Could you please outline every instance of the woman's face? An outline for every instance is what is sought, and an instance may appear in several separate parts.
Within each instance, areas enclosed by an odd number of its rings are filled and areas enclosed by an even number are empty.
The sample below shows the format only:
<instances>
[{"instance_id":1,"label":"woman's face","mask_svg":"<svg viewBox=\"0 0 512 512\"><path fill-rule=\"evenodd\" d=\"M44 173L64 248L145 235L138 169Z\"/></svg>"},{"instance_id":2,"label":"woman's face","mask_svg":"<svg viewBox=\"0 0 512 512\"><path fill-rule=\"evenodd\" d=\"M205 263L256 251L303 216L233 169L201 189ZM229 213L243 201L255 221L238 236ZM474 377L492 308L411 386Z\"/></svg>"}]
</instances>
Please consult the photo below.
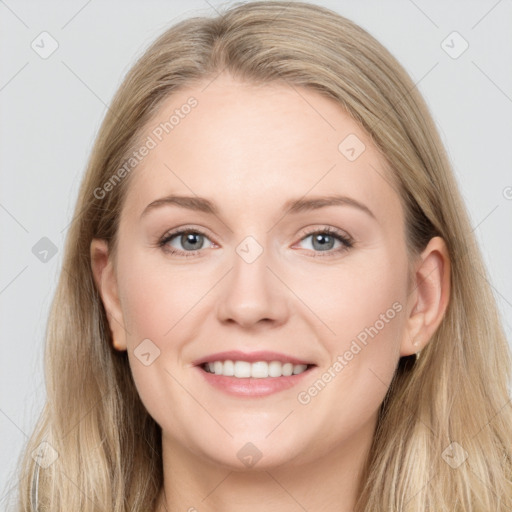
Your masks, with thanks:
<instances>
[{"instance_id":1,"label":"woman's face","mask_svg":"<svg viewBox=\"0 0 512 512\"><path fill-rule=\"evenodd\" d=\"M407 284L408 259L405 242L403 210L381 156L362 129L334 102L311 90L283 85L250 86L223 75L211 82L176 93L167 99L142 138L147 149L139 151L140 160L133 173L120 220L114 276L103 292L117 348L127 349L133 377L145 407L162 428L164 443L207 461L238 469L256 464L260 468L303 463L339 450L349 453L373 433L379 407L385 395L400 356L412 353L407 321L411 297ZM203 370L202 361L240 361L211 366L229 375L213 375ZM290 372L291 363L307 363L307 371L290 376L270 376Z\"/></svg>"}]
</instances>

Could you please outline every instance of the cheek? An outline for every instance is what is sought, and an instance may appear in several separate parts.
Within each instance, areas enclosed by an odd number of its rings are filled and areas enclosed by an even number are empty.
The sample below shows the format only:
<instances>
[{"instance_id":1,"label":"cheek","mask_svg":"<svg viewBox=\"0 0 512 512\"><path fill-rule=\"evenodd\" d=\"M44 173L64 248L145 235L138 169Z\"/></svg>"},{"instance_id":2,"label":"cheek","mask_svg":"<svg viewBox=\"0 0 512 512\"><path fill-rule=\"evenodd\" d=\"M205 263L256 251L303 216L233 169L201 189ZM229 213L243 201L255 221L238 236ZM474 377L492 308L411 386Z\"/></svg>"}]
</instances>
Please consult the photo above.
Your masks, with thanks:
<instances>
[{"instance_id":1,"label":"cheek","mask_svg":"<svg viewBox=\"0 0 512 512\"><path fill-rule=\"evenodd\" d=\"M193 330L200 322L194 317L195 311L193 305L197 303L200 283L191 279L191 272L183 272L183 267L171 269L142 251L138 254L132 251L131 256L123 261L119 261L119 277L123 318L125 323L127 334L127 347L132 375L140 398L145 407L158 424L173 432L184 432L183 425L188 425L195 420L191 416L193 408L178 408L184 402L183 393L180 355L182 348L195 334Z\"/></svg>"},{"instance_id":2,"label":"cheek","mask_svg":"<svg viewBox=\"0 0 512 512\"><path fill-rule=\"evenodd\" d=\"M164 422L169 430L177 431L194 419L191 412L196 410L192 407L185 407L176 415L176 407L183 402L183 389L180 385L183 380L183 348L191 341L200 337L200 331L204 317L203 307L211 297L206 297L218 278L214 269L202 272L200 277L194 265L170 265L162 256L152 257L142 251L132 251L129 258L120 259L118 263L118 271L123 318L127 333L127 344L131 370L140 398L151 415L161 426Z\"/></svg>"},{"instance_id":3,"label":"cheek","mask_svg":"<svg viewBox=\"0 0 512 512\"><path fill-rule=\"evenodd\" d=\"M171 265L161 256L155 257L141 251L119 263L119 277L122 294L123 316L132 345L145 338L150 338L159 346L172 335L173 328L180 323L180 327L188 322L180 321L194 313L194 307L211 286L202 278L198 278L198 274L193 265L187 267L183 265ZM206 281L213 281L213 276Z\"/></svg>"},{"instance_id":4,"label":"cheek","mask_svg":"<svg viewBox=\"0 0 512 512\"><path fill-rule=\"evenodd\" d=\"M377 327L381 347L394 340L401 327L401 319L396 310L405 308L404 302L407 288L406 261L402 254L387 254L384 250L377 254L367 254L344 262L337 267L321 268L317 272L309 270L296 277L289 275L288 282L298 296L304 299L304 303L310 311L309 316L332 357L347 350L352 340L358 337L364 341L365 334L373 326Z\"/></svg>"},{"instance_id":5,"label":"cheek","mask_svg":"<svg viewBox=\"0 0 512 512\"><path fill-rule=\"evenodd\" d=\"M329 360L319 373L318 378L309 389L302 389L303 394L297 397L300 403L321 411L329 411L330 416L356 422L351 426L356 428L358 422L374 413L381 403L396 368L404 326L405 301L407 294L406 255L382 253L380 259L373 256L364 263L360 260L355 265L347 265L315 281L316 285L302 288L297 295L308 296L308 306L322 322L317 329L322 335L321 339ZM321 421L329 421L325 416Z\"/></svg>"}]
</instances>

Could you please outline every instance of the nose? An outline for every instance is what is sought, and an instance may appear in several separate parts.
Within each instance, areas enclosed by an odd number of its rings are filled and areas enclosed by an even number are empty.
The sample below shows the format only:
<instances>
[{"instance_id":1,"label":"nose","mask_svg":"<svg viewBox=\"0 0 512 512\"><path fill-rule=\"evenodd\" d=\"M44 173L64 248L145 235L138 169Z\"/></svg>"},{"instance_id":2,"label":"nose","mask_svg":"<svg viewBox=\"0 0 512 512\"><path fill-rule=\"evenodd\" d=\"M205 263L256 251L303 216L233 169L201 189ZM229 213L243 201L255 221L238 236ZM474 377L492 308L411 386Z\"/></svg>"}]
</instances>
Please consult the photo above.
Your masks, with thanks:
<instances>
[{"instance_id":1,"label":"nose","mask_svg":"<svg viewBox=\"0 0 512 512\"><path fill-rule=\"evenodd\" d=\"M225 323L235 323L244 328L258 328L263 325L270 325L277 326L286 322L289 314L289 293L286 287L278 277L279 270L268 266L272 263L267 250L263 249L262 253L253 261L245 256L243 252L235 253L233 257L233 267L222 283L220 294L218 298L217 315L220 322Z\"/></svg>"}]
</instances>

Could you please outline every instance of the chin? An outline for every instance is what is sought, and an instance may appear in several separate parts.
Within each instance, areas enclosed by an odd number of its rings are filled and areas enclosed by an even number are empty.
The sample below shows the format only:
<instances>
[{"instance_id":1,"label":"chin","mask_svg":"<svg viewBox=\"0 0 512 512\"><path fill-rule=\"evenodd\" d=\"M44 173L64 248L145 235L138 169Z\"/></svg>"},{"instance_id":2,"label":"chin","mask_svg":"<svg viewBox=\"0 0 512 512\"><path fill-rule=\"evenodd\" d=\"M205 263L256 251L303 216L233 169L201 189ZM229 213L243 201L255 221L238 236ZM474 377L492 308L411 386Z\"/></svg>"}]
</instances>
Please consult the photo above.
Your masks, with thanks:
<instances>
[{"instance_id":1,"label":"chin","mask_svg":"<svg viewBox=\"0 0 512 512\"><path fill-rule=\"evenodd\" d=\"M289 446L280 442L276 445L276 439L271 441L265 438L266 434L255 436L241 436L234 439L230 439L223 443L216 442L216 449L212 453L211 446L205 447L201 452L201 456L209 460L212 464L220 466L231 471L243 472L250 471L260 471L272 469L284 465L296 463L296 458L302 453L300 449L294 450Z\"/></svg>"}]
</instances>

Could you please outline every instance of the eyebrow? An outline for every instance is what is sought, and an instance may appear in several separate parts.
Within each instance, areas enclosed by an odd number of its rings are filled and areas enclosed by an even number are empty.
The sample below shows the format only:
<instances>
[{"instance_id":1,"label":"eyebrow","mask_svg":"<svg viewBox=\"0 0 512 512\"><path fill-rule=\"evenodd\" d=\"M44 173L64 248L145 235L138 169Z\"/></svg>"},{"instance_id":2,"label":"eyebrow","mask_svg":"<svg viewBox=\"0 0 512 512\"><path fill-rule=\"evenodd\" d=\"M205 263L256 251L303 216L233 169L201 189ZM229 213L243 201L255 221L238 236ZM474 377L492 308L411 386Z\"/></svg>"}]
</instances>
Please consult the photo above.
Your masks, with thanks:
<instances>
[{"instance_id":1,"label":"eyebrow","mask_svg":"<svg viewBox=\"0 0 512 512\"><path fill-rule=\"evenodd\" d=\"M294 214L311 211L330 206L350 206L359 209L374 219L376 218L372 211L365 205L351 197L340 195L331 195L308 198L291 199L283 205L283 211ZM217 206L208 199L197 196L190 196L170 195L158 199L148 204L142 213L141 218L150 211L166 205L173 205L188 209L218 216L219 212Z\"/></svg>"}]
</instances>

